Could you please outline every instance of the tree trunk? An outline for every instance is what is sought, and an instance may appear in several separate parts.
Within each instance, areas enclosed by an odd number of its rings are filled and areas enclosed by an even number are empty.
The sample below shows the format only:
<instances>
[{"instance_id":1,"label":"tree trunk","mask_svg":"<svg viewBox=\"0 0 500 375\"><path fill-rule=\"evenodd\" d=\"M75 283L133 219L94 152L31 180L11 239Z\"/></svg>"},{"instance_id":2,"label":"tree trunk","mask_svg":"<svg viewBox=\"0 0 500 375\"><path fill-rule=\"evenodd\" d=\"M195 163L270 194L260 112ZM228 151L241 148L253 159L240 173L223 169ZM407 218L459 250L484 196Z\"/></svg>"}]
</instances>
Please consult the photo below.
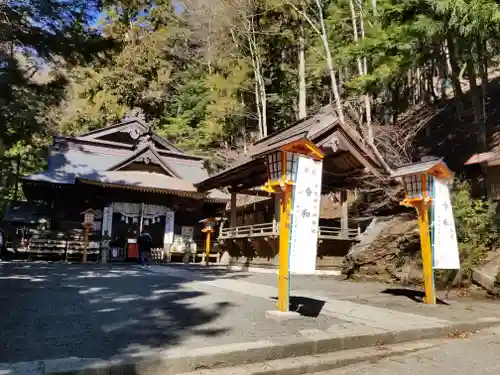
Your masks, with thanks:
<instances>
[{"instance_id":1,"label":"tree trunk","mask_svg":"<svg viewBox=\"0 0 500 375\"><path fill-rule=\"evenodd\" d=\"M467 73L469 81L472 103L473 110L474 122L477 128L477 141L482 152L488 151L487 150L486 127L485 126L484 119L482 115L483 113L481 103L481 94L479 89L477 85L477 78L473 58L470 54L467 60Z\"/></svg>"},{"instance_id":2,"label":"tree trunk","mask_svg":"<svg viewBox=\"0 0 500 375\"><path fill-rule=\"evenodd\" d=\"M298 53L299 53L298 59L299 65L299 91L298 118L301 119L307 117L307 110L306 87L306 82L305 55L305 45L304 30L302 26L300 28L299 49Z\"/></svg>"},{"instance_id":3,"label":"tree trunk","mask_svg":"<svg viewBox=\"0 0 500 375\"><path fill-rule=\"evenodd\" d=\"M481 120L482 124L480 128L484 133L483 137L484 137L485 148L486 152L487 144L487 131L486 122L487 118L486 109L486 104L488 97L487 87L488 83L488 75L486 63L487 59L486 52L486 46L479 36L476 41L477 47L479 72L481 80Z\"/></svg>"},{"instance_id":4,"label":"tree trunk","mask_svg":"<svg viewBox=\"0 0 500 375\"><path fill-rule=\"evenodd\" d=\"M366 117L366 128L367 132L366 136L369 144L374 145L374 137L372 123L372 111L371 96L367 93L365 93L364 97ZM364 18L364 14L361 3L359 3L360 11L360 24L361 38L364 39L365 37ZM367 70L367 59L365 56L363 59L363 74L367 75L368 71ZM374 0L374 11L376 8L376 0ZM352 3L352 0L349 1Z\"/></svg>"},{"instance_id":5,"label":"tree trunk","mask_svg":"<svg viewBox=\"0 0 500 375\"><path fill-rule=\"evenodd\" d=\"M259 85L256 72L254 68L254 77L255 87L254 91L256 108L257 112L258 120L259 135L259 139L265 137L263 136L264 132L263 129L262 114L260 104L260 96Z\"/></svg>"},{"instance_id":6,"label":"tree trunk","mask_svg":"<svg viewBox=\"0 0 500 375\"><path fill-rule=\"evenodd\" d=\"M351 19L353 31L353 36L355 44L359 43L358 42L358 34L357 25L356 14L353 2L353 0L348 1L351 14ZM364 71L361 59L360 57L357 57L356 62L357 62L358 72L360 76L364 75Z\"/></svg>"},{"instance_id":7,"label":"tree trunk","mask_svg":"<svg viewBox=\"0 0 500 375\"><path fill-rule=\"evenodd\" d=\"M315 1L318 13L320 27L318 28L317 26L305 12L300 10L291 0L283 0L289 5L310 24L313 30L320 36L325 52L326 62L331 83L331 93L333 93L333 99L335 102L339 118L344 123L344 115L338 85L331 52L328 41L324 19L322 5L320 0ZM330 102L331 101L331 94L330 97Z\"/></svg>"},{"instance_id":8,"label":"tree trunk","mask_svg":"<svg viewBox=\"0 0 500 375\"><path fill-rule=\"evenodd\" d=\"M334 99L336 103L337 110L339 118L344 123L344 115L342 106L338 87L336 77L333 61L327 37L325 24L323 16L323 12L320 0L316 0L316 4L318 9L321 31L321 38L325 50L327 67L329 72Z\"/></svg>"},{"instance_id":9,"label":"tree trunk","mask_svg":"<svg viewBox=\"0 0 500 375\"><path fill-rule=\"evenodd\" d=\"M248 30L249 33L247 37L252 60L252 64L254 73L255 86L255 92L257 111L259 118L259 133L261 139L267 136L267 102L265 84L262 73L262 67L260 55L257 46L254 27L253 23L254 21L252 16Z\"/></svg>"},{"instance_id":10,"label":"tree trunk","mask_svg":"<svg viewBox=\"0 0 500 375\"><path fill-rule=\"evenodd\" d=\"M483 106L483 117L486 117L485 108L487 97L488 74L487 69L487 64L486 47L482 40L479 37L477 40L478 64L480 77L481 79L481 86Z\"/></svg>"},{"instance_id":11,"label":"tree trunk","mask_svg":"<svg viewBox=\"0 0 500 375\"><path fill-rule=\"evenodd\" d=\"M463 95L463 92L461 86L459 77L460 73L460 69L457 62L455 46L452 36L447 36L447 46L449 59L449 63L451 68L451 79L455 95L455 97L459 97Z\"/></svg>"}]
</instances>

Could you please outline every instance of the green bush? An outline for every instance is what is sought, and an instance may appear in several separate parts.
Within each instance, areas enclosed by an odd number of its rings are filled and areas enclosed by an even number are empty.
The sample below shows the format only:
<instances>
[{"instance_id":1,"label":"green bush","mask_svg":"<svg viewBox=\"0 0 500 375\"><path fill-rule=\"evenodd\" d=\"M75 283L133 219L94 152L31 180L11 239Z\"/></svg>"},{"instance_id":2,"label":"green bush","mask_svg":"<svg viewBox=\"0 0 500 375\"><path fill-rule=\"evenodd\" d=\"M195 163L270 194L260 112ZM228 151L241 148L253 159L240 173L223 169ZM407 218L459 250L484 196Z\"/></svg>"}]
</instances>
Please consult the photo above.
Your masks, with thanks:
<instances>
[{"instance_id":1,"label":"green bush","mask_svg":"<svg viewBox=\"0 0 500 375\"><path fill-rule=\"evenodd\" d=\"M485 259L487 252L497 245L499 239L495 225L495 218L496 204L472 197L470 191L470 185L465 182L459 181L455 183L452 192L452 202L454 213L457 237L459 244L462 274L463 278L469 278L474 267L483 263Z\"/></svg>"}]
</instances>

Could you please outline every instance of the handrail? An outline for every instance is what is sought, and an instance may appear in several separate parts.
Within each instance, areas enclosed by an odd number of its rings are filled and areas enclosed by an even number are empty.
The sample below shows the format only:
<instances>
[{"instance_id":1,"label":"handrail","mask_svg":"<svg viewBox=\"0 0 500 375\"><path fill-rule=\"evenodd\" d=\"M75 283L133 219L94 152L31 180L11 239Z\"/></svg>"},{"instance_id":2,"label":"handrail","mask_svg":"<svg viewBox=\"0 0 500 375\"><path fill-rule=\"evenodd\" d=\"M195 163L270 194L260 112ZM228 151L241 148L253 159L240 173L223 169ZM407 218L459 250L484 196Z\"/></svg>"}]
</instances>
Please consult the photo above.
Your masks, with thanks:
<instances>
[{"instance_id":1,"label":"handrail","mask_svg":"<svg viewBox=\"0 0 500 375\"><path fill-rule=\"evenodd\" d=\"M348 229L343 229L339 227L333 227L319 226L319 239L354 239L360 234L358 229L346 228Z\"/></svg>"},{"instance_id":2,"label":"handrail","mask_svg":"<svg viewBox=\"0 0 500 375\"><path fill-rule=\"evenodd\" d=\"M275 236L279 235L279 224L276 222L269 223L264 223L260 224L248 225L233 227L229 227L221 228L219 235L219 239L234 238L258 237L263 236Z\"/></svg>"},{"instance_id":3,"label":"handrail","mask_svg":"<svg viewBox=\"0 0 500 375\"><path fill-rule=\"evenodd\" d=\"M279 222L274 221L269 223L263 223L251 225L247 225L232 227L227 227L221 228L218 239L220 240L241 238L258 237L279 237ZM351 228L343 229L339 227L319 226L318 239L347 239L352 240L361 234L359 227L356 229Z\"/></svg>"}]
</instances>

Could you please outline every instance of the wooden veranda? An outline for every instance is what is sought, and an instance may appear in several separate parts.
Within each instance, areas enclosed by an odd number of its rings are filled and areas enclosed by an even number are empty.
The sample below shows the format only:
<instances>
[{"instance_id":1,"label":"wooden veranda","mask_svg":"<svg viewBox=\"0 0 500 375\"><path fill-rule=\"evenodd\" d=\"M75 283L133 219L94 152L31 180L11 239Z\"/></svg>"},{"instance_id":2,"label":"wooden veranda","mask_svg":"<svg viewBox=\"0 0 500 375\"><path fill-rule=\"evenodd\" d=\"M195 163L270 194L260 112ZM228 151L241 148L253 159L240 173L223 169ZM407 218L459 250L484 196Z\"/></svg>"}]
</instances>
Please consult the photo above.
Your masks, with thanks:
<instances>
[{"instance_id":1,"label":"wooden veranda","mask_svg":"<svg viewBox=\"0 0 500 375\"><path fill-rule=\"evenodd\" d=\"M360 228L349 226L347 194L349 190L359 186L362 178L368 175L380 176L384 173L375 156L363 144L360 137L351 125L339 121L331 104L314 115L300 121L253 144L248 155L240 159L227 169L197 184L198 191L206 191L216 188L228 188L231 193L229 220L220 230L219 241L228 252L232 262L265 265L277 265L277 238L279 238L279 196L274 196L274 205L268 214L261 216L258 222L239 225L236 214L236 194L270 196L258 188L267 181L265 156L285 145L290 144L298 140L305 139L313 143L324 152L322 184L322 194L327 194L333 191L339 192L341 209L340 222L339 226L318 223L319 239L318 257L325 259L332 256L344 255L360 234ZM329 262L327 261L322 264L328 266Z\"/></svg>"}]
</instances>

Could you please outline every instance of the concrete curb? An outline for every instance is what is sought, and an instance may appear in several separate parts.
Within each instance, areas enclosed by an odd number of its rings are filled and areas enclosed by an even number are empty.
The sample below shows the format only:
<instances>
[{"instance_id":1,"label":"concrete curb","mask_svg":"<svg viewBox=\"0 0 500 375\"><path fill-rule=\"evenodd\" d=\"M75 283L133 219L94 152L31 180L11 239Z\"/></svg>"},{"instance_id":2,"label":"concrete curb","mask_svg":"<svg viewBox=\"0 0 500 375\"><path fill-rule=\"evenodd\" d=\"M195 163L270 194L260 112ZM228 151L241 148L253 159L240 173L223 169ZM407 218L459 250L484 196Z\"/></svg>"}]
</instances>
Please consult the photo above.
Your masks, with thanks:
<instances>
[{"instance_id":1,"label":"concrete curb","mask_svg":"<svg viewBox=\"0 0 500 375\"><path fill-rule=\"evenodd\" d=\"M152 265L157 265L167 267L177 268L178 267L187 271L190 271L200 269L202 270L205 269L223 270L235 272L244 272L262 274L278 274L278 268L249 267L238 265L223 265L211 264L207 265L196 263L191 263L187 265L189 269L183 266L187 266L182 264L160 263L152 263ZM342 274L341 270L316 270L314 274L309 274L305 276L341 276ZM133 265L131 266L137 267L137 265ZM296 276L302 276L301 274Z\"/></svg>"},{"instance_id":2,"label":"concrete curb","mask_svg":"<svg viewBox=\"0 0 500 375\"><path fill-rule=\"evenodd\" d=\"M267 361L315 355L347 350L402 343L443 337L457 331L476 331L496 325L500 325L500 318L485 318L470 322L461 322L428 328L418 328L401 331L382 331L365 327L363 335L354 332L338 333L328 333L324 331L319 331L318 335L311 335L307 337L291 337L260 341L191 349L179 348L166 350L159 352L144 353L139 356L116 356L108 360L96 359L68 358L9 364L0 364L0 375L153 375L174 375L204 369L209 369L236 366Z\"/></svg>"},{"instance_id":3,"label":"concrete curb","mask_svg":"<svg viewBox=\"0 0 500 375\"><path fill-rule=\"evenodd\" d=\"M437 339L384 346L378 346L366 348L341 351L332 353L321 354L268 361L265 364L261 363L255 363L242 366L197 371L180 374L181 375L289 375L314 374L362 362L374 362L392 356L399 356L412 353L426 349L436 347L442 340Z\"/></svg>"}]
</instances>

